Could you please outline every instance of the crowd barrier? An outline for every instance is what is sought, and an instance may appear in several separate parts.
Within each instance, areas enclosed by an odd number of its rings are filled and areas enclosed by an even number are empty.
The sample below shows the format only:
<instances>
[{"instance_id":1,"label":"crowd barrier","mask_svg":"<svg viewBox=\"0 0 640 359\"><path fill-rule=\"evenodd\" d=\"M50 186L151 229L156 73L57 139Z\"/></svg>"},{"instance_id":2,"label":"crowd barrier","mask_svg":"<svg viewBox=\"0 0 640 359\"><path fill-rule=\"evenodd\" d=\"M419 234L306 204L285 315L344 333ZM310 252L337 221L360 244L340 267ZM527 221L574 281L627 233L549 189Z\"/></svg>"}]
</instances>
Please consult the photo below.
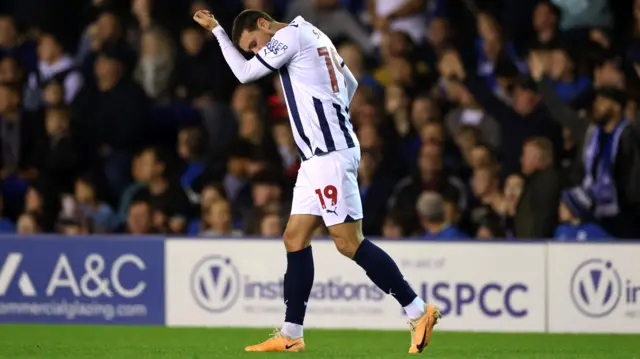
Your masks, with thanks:
<instances>
[{"instance_id":1,"label":"crowd barrier","mask_svg":"<svg viewBox=\"0 0 640 359\"><path fill-rule=\"evenodd\" d=\"M44 236L36 238L0 237L0 323L56 323L247 327L271 327L280 323L283 317L283 274L287 264L282 242L262 239L215 239L136 237L77 237ZM378 244L394 258L410 284L427 301L440 307L444 316L439 330L510 332L603 332L640 333L640 243L482 242L385 241L379 239ZM330 241L316 241L313 245L315 264L315 279L305 323L309 328L406 329L405 317L395 300L374 286L359 267L339 254Z\"/></svg>"}]
</instances>

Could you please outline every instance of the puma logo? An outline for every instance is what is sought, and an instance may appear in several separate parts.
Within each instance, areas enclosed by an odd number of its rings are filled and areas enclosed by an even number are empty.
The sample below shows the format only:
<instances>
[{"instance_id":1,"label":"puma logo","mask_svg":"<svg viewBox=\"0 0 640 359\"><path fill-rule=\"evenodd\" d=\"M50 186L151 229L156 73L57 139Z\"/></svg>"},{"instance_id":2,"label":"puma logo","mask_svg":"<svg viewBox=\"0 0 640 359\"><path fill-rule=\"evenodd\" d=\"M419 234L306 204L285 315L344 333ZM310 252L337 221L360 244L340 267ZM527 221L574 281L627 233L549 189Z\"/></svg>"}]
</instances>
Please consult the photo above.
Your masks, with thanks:
<instances>
[{"instance_id":1,"label":"puma logo","mask_svg":"<svg viewBox=\"0 0 640 359\"><path fill-rule=\"evenodd\" d=\"M337 208L336 210L326 209L327 214L328 213L331 213L337 216L338 216L337 212Z\"/></svg>"}]
</instances>

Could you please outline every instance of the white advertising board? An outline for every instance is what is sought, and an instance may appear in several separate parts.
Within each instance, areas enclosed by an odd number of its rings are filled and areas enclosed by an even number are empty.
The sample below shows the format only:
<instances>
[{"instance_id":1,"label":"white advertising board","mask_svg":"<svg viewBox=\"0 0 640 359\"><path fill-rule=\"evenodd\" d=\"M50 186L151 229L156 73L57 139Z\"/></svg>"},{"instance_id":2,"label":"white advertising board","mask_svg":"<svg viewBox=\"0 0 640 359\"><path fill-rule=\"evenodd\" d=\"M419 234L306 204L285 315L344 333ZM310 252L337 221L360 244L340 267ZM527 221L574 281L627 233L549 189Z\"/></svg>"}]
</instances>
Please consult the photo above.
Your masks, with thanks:
<instances>
[{"instance_id":1,"label":"white advertising board","mask_svg":"<svg viewBox=\"0 0 640 359\"><path fill-rule=\"evenodd\" d=\"M548 286L549 296L548 300L549 332L563 332L640 333L640 246L636 244L572 243L550 243L548 262L549 279Z\"/></svg>"},{"instance_id":2,"label":"white advertising board","mask_svg":"<svg viewBox=\"0 0 640 359\"><path fill-rule=\"evenodd\" d=\"M545 245L530 244L455 243L404 241L377 241L378 245L385 249L396 261L408 281L420 296L441 308L444 317L438 328L444 330L497 331L530 331L541 332L545 330ZM282 242L269 240L218 240L214 241L175 239L167 241L165 262L166 294L166 321L168 326L204 326L279 327L284 319L283 278L286 267L286 256ZM313 245L315 268L315 279L305 321L305 327L326 328L382 329L407 329L406 320L402 310L395 300L375 287L357 264L339 254L331 241L315 241Z\"/></svg>"}]
</instances>

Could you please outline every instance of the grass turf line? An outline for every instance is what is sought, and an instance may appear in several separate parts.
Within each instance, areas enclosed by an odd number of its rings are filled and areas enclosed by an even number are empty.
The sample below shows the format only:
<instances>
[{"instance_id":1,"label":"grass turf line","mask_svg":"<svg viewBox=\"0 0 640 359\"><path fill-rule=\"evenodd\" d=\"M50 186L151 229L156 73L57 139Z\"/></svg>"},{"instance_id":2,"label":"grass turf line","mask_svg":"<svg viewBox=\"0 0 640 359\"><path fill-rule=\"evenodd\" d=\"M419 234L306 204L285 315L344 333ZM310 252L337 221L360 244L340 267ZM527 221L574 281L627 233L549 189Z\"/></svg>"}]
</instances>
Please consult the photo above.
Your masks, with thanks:
<instances>
[{"instance_id":1,"label":"grass turf line","mask_svg":"<svg viewBox=\"0 0 640 359\"><path fill-rule=\"evenodd\" d=\"M314 330L305 330L307 353L243 353L243 347L257 343L267 338L270 331L266 329L188 328L92 326L0 325L0 359L15 359L208 359L285 357L301 355L306 359L322 359L353 358L382 359L408 357L409 332ZM640 359L640 335L571 335L437 332L433 334L431 344L423 355L440 359L519 359Z\"/></svg>"}]
</instances>

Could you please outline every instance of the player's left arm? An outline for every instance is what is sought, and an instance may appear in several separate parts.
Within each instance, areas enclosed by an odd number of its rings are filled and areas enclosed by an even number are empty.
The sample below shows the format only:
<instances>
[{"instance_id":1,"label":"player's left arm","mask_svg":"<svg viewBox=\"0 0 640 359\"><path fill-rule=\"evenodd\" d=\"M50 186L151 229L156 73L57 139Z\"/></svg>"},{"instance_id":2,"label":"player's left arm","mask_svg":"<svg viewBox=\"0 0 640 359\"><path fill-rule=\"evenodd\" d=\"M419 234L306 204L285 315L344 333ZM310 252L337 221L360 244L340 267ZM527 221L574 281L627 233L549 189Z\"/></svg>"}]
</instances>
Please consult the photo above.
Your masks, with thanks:
<instances>
[{"instance_id":1,"label":"player's left arm","mask_svg":"<svg viewBox=\"0 0 640 359\"><path fill-rule=\"evenodd\" d=\"M221 26L217 26L212 30L220 45L224 57L234 74L241 83L245 83L253 81L265 76L270 73L276 71L290 60L297 52L299 47L295 28L291 27L283 28L274 35L271 41L250 60L246 60L229 38Z\"/></svg>"},{"instance_id":2,"label":"player's left arm","mask_svg":"<svg viewBox=\"0 0 640 359\"><path fill-rule=\"evenodd\" d=\"M343 72L344 78L345 76L347 90L348 94L349 101L350 103L358 87L358 82L353 74L349 69L343 62L339 65L342 66Z\"/></svg>"}]
</instances>

